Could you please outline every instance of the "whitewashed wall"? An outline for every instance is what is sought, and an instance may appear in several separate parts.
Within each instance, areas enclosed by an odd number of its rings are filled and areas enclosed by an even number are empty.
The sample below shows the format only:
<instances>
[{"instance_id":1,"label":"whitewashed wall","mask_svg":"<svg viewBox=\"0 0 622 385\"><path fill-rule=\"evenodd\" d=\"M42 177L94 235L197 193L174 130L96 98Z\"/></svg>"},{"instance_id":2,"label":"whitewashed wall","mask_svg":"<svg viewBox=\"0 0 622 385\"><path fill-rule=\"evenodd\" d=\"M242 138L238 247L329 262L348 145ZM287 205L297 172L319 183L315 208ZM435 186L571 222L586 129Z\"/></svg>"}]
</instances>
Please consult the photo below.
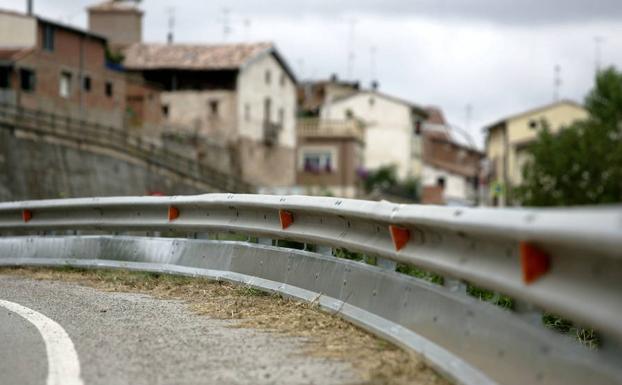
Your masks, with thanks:
<instances>
[{"instance_id":1,"label":"whitewashed wall","mask_svg":"<svg viewBox=\"0 0 622 385\"><path fill-rule=\"evenodd\" d=\"M271 99L271 122L279 123L279 109L283 109L284 113L283 129L279 136L278 145L292 148L296 146L295 118L296 110L296 91L295 84L278 62L271 54L266 54L253 61L242 68L238 77L238 86L237 115L239 135L255 141L263 141L264 101L267 96ZM265 79L267 70L270 72L270 82L268 85ZM284 84L280 83L284 76ZM247 117L246 111L247 107L249 112Z\"/></svg>"},{"instance_id":2,"label":"whitewashed wall","mask_svg":"<svg viewBox=\"0 0 622 385\"><path fill-rule=\"evenodd\" d=\"M5 14L0 13L0 46L5 47L32 47L36 45L37 41L37 27L36 20L31 17L17 15Z\"/></svg>"},{"instance_id":3,"label":"whitewashed wall","mask_svg":"<svg viewBox=\"0 0 622 385\"><path fill-rule=\"evenodd\" d=\"M443 177L445 180L445 187L443 196L445 200L454 201L464 201L465 203L473 197L474 192L466 177L449 171L426 164L423 166L422 179L422 186L436 186L438 178Z\"/></svg>"},{"instance_id":4,"label":"whitewashed wall","mask_svg":"<svg viewBox=\"0 0 622 385\"><path fill-rule=\"evenodd\" d=\"M366 126L365 166L369 169L374 169L383 166L393 164L397 165L398 175L401 179L411 176L416 176L411 158L412 152L413 126L410 107L405 104L382 96L372 92L361 92L356 95L322 106L321 113L321 119L340 120L346 119L348 110L352 111L354 117L363 120Z\"/></svg>"}]
</instances>

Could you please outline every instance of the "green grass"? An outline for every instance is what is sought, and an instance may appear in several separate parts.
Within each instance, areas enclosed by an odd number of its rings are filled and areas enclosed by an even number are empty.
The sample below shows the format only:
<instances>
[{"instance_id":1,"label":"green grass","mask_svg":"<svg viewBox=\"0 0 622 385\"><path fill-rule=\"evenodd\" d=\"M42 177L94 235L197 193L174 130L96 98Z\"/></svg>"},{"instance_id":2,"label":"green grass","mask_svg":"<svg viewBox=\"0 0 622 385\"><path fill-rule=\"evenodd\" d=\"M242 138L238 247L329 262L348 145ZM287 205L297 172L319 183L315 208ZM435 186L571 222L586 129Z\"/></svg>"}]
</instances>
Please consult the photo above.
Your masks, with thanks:
<instances>
[{"instance_id":1,"label":"green grass","mask_svg":"<svg viewBox=\"0 0 622 385\"><path fill-rule=\"evenodd\" d=\"M412 265L400 263L398 263L396 270L397 272L409 275L438 285L444 285L444 280L443 276L424 270Z\"/></svg>"}]
</instances>

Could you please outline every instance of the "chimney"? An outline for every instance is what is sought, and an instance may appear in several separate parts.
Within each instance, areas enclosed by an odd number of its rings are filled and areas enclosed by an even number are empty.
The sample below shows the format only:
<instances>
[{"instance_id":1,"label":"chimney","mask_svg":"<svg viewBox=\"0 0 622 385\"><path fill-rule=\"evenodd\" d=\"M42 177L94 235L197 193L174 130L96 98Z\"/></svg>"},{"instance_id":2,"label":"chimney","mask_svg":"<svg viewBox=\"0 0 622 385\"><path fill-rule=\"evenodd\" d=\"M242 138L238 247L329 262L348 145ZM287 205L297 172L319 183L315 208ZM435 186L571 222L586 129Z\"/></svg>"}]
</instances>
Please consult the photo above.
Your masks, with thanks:
<instances>
[{"instance_id":1,"label":"chimney","mask_svg":"<svg viewBox=\"0 0 622 385\"><path fill-rule=\"evenodd\" d=\"M173 34L172 32L168 32L167 37L167 44L171 45L173 42Z\"/></svg>"},{"instance_id":2,"label":"chimney","mask_svg":"<svg viewBox=\"0 0 622 385\"><path fill-rule=\"evenodd\" d=\"M371 82L371 88L373 91L377 91L379 87L379 84L377 80L375 80Z\"/></svg>"},{"instance_id":3,"label":"chimney","mask_svg":"<svg viewBox=\"0 0 622 385\"><path fill-rule=\"evenodd\" d=\"M336 73L332 73L334 74L331 74L330 80L332 83L336 83L338 80L338 75Z\"/></svg>"},{"instance_id":4,"label":"chimney","mask_svg":"<svg viewBox=\"0 0 622 385\"><path fill-rule=\"evenodd\" d=\"M32 16L33 14L33 0L27 0L27 14L28 16Z\"/></svg>"}]
</instances>

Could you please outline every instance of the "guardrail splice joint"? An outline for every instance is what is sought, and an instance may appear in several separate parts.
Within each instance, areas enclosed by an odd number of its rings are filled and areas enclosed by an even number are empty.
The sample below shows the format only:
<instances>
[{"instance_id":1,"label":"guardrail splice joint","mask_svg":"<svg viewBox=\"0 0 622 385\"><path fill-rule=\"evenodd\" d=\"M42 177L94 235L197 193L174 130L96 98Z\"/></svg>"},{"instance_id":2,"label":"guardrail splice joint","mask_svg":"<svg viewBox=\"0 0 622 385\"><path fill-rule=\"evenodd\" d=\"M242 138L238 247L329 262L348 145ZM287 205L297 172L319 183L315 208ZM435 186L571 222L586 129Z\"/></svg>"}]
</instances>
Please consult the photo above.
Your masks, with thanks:
<instances>
[{"instance_id":1,"label":"guardrail splice joint","mask_svg":"<svg viewBox=\"0 0 622 385\"><path fill-rule=\"evenodd\" d=\"M520 257L523 279L523 283L530 284L549 271L550 267L550 255L532 243L522 241L524 242L520 242Z\"/></svg>"},{"instance_id":2,"label":"guardrail splice joint","mask_svg":"<svg viewBox=\"0 0 622 385\"><path fill-rule=\"evenodd\" d=\"M279 216L280 222L282 229L285 229L289 227L293 222L293 215L291 212L284 210L280 209L279 212Z\"/></svg>"},{"instance_id":3,"label":"guardrail splice joint","mask_svg":"<svg viewBox=\"0 0 622 385\"><path fill-rule=\"evenodd\" d=\"M410 238L410 230L406 228L395 225L389 225L390 235L396 250L397 251L401 250L408 242Z\"/></svg>"}]
</instances>

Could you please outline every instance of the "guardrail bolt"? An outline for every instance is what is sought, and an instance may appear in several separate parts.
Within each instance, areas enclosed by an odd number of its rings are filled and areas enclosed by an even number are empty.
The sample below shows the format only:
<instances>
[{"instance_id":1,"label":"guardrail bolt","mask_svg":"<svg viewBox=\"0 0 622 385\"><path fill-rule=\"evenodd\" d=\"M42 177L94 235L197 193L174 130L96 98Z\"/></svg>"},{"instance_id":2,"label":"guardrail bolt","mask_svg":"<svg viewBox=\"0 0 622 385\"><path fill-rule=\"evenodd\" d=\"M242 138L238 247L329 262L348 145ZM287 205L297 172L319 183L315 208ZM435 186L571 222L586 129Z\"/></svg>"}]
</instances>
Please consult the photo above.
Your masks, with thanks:
<instances>
[{"instance_id":1,"label":"guardrail bolt","mask_svg":"<svg viewBox=\"0 0 622 385\"><path fill-rule=\"evenodd\" d=\"M178 218L180 213L178 208L173 206L169 206L168 211L168 220L171 221L172 221Z\"/></svg>"},{"instance_id":2,"label":"guardrail bolt","mask_svg":"<svg viewBox=\"0 0 622 385\"><path fill-rule=\"evenodd\" d=\"M523 283L530 284L549 271L550 267L550 255L532 243L522 241L519 246L520 248L520 257L523 279Z\"/></svg>"},{"instance_id":3,"label":"guardrail bolt","mask_svg":"<svg viewBox=\"0 0 622 385\"><path fill-rule=\"evenodd\" d=\"M29 222L32 218L32 213L30 210L26 209L25 209L23 210L22 211L22 218L24 222Z\"/></svg>"},{"instance_id":4,"label":"guardrail bolt","mask_svg":"<svg viewBox=\"0 0 622 385\"><path fill-rule=\"evenodd\" d=\"M293 215L291 212L284 210L279 210L279 214L280 222L282 229L285 229L289 227L293 222Z\"/></svg>"},{"instance_id":5,"label":"guardrail bolt","mask_svg":"<svg viewBox=\"0 0 622 385\"><path fill-rule=\"evenodd\" d=\"M396 250L397 251L401 250L408 242L410 238L410 230L406 228L400 226L394 225L389 225L390 235Z\"/></svg>"}]
</instances>

